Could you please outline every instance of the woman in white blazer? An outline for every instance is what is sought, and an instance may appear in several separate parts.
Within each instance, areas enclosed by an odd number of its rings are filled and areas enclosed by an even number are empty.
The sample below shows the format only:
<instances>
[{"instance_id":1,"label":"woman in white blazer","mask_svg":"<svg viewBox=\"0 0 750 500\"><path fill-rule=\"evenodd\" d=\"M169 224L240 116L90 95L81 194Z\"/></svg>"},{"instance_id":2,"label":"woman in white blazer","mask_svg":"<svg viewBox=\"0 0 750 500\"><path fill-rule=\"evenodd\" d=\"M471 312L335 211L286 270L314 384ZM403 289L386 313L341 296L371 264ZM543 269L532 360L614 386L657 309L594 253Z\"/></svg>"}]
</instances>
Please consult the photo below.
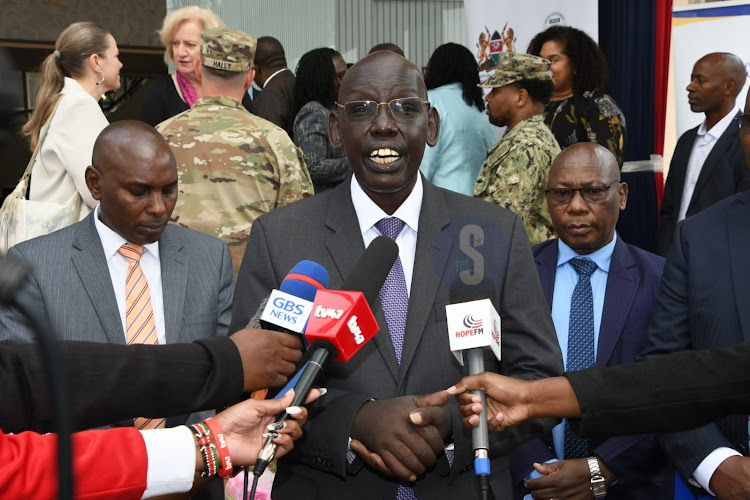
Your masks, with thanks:
<instances>
[{"instance_id":1,"label":"woman in white blazer","mask_svg":"<svg viewBox=\"0 0 750 500\"><path fill-rule=\"evenodd\" d=\"M66 28L57 39L54 50L43 62L41 68L41 80L34 111L22 130L29 136L32 150L36 148L42 128L51 117L51 123L32 170L29 199L64 204L77 190L83 201L80 218L84 217L97 205L87 189L84 177L86 168L91 164L93 145L100 132L109 124L97 102L103 93L120 88L119 72L122 66L118 58L118 48L115 40L109 32L91 22L77 22ZM59 105L53 115L54 106L59 101Z\"/></svg>"}]
</instances>

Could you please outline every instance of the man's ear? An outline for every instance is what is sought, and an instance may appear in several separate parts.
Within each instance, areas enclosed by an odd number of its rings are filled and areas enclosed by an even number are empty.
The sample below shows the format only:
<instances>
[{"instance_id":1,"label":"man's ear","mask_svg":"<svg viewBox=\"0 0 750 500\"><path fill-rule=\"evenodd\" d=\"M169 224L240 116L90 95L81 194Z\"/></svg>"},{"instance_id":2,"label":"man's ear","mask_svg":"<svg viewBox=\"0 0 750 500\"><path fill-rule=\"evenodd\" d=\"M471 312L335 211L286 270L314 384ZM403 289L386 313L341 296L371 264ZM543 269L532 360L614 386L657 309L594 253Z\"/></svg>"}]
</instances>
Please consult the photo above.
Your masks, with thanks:
<instances>
[{"instance_id":1,"label":"man's ear","mask_svg":"<svg viewBox=\"0 0 750 500\"><path fill-rule=\"evenodd\" d=\"M85 181L88 188L92 196L96 200L101 200L101 191L100 186L101 180L101 176L97 170L92 167L94 166L87 166L85 173Z\"/></svg>"},{"instance_id":2,"label":"man's ear","mask_svg":"<svg viewBox=\"0 0 750 500\"><path fill-rule=\"evenodd\" d=\"M341 130L339 120L341 119L338 113L334 111L329 114L328 125L328 130L329 140L334 150L339 150L343 148L343 143L341 137Z\"/></svg>"},{"instance_id":3,"label":"man's ear","mask_svg":"<svg viewBox=\"0 0 750 500\"><path fill-rule=\"evenodd\" d=\"M247 73L246 78L244 85L244 89L247 93L247 91L252 85L252 83L256 74L256 72L254 69L250 69Z\"/></svg>"},{"instance_id":4,"label":"man's ear","mask_svg":"<svg viewBox=\"0 0 750 500\"><path fill-rule=\"evenodd\" d=\"M522 88L518 90L516 97L516 107L520 108L525 106L528 103L529 99L529 95L527 90L523 88Z\"/></svg>"},{"instance_id":5,"label":"man's ear","mask_svg":"<svg viewBox=\"0 0 750 500\"><path fill-rule=\"evenodd\" d=\"M432 107L428 110L427 121L427 145L433 147L437 144L439 136L440 128L440 117L438 112L436 108Z\"/></svg>"},{"instance_id":6,"label":"man's ear","mask_svg":"<svg viewBox=\"0 0 750 500\"><path fill-rule=\"evenodd\" d=\"M200 58L194 62L195 68L195 74L197 79L200 85L201 84L202 86L202 64Z\"/></svg>"}]
</instances>

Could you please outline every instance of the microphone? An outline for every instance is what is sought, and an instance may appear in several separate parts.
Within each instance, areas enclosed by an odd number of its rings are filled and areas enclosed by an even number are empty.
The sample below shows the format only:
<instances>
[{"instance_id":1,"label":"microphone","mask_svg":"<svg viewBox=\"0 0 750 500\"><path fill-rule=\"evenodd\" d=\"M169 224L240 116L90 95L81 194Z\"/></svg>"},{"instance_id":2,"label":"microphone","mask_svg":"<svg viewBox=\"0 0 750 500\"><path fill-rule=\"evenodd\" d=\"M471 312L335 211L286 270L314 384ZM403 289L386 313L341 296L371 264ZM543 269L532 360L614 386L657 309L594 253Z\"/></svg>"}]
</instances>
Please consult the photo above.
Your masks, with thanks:
<instances>
[{"instance_id":1,"label":"microphone","mask_svg":"<svg viewBox=\"0 0 750 500\"><path fill-rule=\"evenodd\" d=\"M479 374L484 371L484 350L489 347L498 359L501 359L500 333L501 322L500 317L489 298L474 299L451 290L451 304L445 306L449 335L450 349L463 366L465 351L469 375ZM483 410L479 416L479 424L472 429L472 441L474 452L474 470L479 482L482 497L486 499L489 489L490 464L489 457L489 443L485 393L483 390L472 390L472 394L480 395Z\"/></svg>"},{"instance_id":2,"label":"microphone","mask_svg":"<svg viewBox=\"0 0 750 500\"><path fill-rule=\"evenodd\" d=\"M278 290L273 290L261 303L256 312L247 325L248 328L261 328L289 333L293 332L298 334L303 333L312 308L313 301L318 290L327 288L329 284L329 275L325 268L315 262L304 260L298 263L291 269L282 282Z\"/></svg>"},{"instance_id":3,"label":"microphone","mask_svg":"<svg viewBox=\"0 0 750 500\"><path fill-rule=\"evenodd\" d=\"M304 335L313 348L313 354L295 387L295 396L291 406L303 405L312 386L330 357L333 361L345 362L349 360L380 330L371 309L398 255L398 246L392 239L381 236L374 239L356 264L340 290L319 289L313 303L313 311L309 319ZM269 438L260 452L253 473L259 478L275 454L276 446ZM277 421L281 422L288 418L288 413L282 413Z\"/></svg>"}]
</instances>

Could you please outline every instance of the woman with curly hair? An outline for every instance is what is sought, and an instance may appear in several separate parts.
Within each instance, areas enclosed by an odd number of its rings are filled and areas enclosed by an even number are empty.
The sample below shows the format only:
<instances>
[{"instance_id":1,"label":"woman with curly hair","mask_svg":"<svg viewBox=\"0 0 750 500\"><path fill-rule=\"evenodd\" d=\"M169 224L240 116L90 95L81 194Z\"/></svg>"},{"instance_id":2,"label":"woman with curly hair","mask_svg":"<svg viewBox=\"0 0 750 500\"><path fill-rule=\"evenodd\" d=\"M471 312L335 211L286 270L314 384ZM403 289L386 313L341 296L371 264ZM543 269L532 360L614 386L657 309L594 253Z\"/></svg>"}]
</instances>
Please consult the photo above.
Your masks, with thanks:
<instances>
[{"instance_id":1,"label":"woman with curly hair","mask_svg":"<svg viewBox=\"0 0 750 500\"><path fill-rule=\"evenodd\" d=\"M440 116L440 132L438 143L433 147L426 147L420 170L428 180L438 186L471 196L474 194L474 185L481 166L485 159L488 151L496 141L494 129L485 114L485 104L482 91L478 86L479 82L478 67L473 55L468 49L461 45L453 43L448 43L438 47L431 55L425 77L425 83L428 90L428 99L432 106L436 108Z\"/></svg>"},{"instance_id":2,"label":"woman with curly hair","mask_svg":"<svg viewBox=\"0 0 750 500\"><path fill-rule=\"evenodd\" d=\"M545 107L545 123L549 126L562 149L578 142L595 142L609 149L616 157L621 169L623 164L626 138L626 128L624 115L612 98L603 92L607 77L607 63L599 46L584 31L566 26L553 26L535 36L530 43L527 52L550 60L554 89L550 102Z\"/></svg>"},{"instance_id":3,"label":"woman with curly hair","mask_svg":"<svg viewBox=\"0 0 750 500\"><path fill-rule=\"evenodd\" d=\"M328 117L335 106L341 81L347 69L347 64L338 52L329 48L318 48L305 53L300 60L296 69L295 100L295 109L296 115L293 126L293 141L303 151L308 163L308 168L316 193L332 188L342 182L351 171L343 149L335 150L331 146L328 135Z\"/></svg>"}]
</instances>

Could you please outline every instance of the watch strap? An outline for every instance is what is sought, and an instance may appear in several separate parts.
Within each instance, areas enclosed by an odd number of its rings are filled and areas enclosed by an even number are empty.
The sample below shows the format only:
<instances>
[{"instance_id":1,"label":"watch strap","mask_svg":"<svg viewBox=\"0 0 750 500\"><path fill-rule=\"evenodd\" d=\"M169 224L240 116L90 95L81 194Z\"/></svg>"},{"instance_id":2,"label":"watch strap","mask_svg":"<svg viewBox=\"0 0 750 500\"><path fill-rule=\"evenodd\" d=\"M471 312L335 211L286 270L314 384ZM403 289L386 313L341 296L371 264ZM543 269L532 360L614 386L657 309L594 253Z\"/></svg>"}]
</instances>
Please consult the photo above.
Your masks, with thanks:
<instances>
[{"instance_id":1,"label":"watch strap","mask_svg":"<svg viewBox=\"0 0 750 500\"><path fill-rule=\"evenodd\" d=\"M588 465L590 473L591 483L590 487L595 499L597 500L605 498L607 489L605 481L601 471L598 459L595 455L587 458Z\"/></svg>"}]
</instances>

